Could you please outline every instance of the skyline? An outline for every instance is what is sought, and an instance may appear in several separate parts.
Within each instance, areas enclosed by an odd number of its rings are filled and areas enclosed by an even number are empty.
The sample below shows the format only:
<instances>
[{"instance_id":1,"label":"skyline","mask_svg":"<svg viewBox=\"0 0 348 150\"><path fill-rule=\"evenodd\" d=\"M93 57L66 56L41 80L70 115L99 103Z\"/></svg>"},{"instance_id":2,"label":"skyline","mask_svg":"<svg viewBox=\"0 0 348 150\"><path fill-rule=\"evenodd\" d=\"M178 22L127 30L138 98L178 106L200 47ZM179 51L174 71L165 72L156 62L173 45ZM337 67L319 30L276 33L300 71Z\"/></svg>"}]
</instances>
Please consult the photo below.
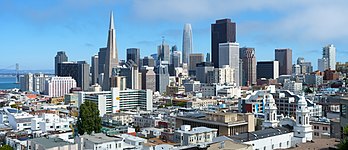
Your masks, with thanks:
<instances>
[{"instance_id":1,"label":"skyline","mask_svg":"<svg viewBox=\"0 0 348 150\"><path fill-rule=\"evenodd\" d=\"M110 11L114 11L114 16L117 39L116 43L120 59L126 59L126 49L133 47L140 48L141 57L156 53L157 46L161 44L162 36L166 38L166 43L172 46L182 47L182 28L185 23L190 23L192 27L193 41L193 53L206 53L211 51L210 25L219 19L230 18L237 26L237 41L241 47L247 46L255 48L257 61L264 60L274 60L274 49L279 48L291 48L293 52L292 64L296 62L297 57L303 56L307 61L311 61L315 69L317 69L317 59L321 58L322 48L329 44L334 44L337 49L337 62L347 62L347 43L348 33L344 27L348 20L345 16L348 12L345 8L348 2L342 1L329 2L323 1L286 1L278 2L273 0L264 2L245 1L241 2L233 1L222 1L218 4L211 0L201 1L195 0L187 1L187 6L181 6L182 1L169 0L164 2L155 0L137 1L96 2L92 1L64 1L38 1L26 2L0 1L0 9L0 42L0 49L3 55L0 64L0 70L19 62L21 69L54 69L54 57L58 51L64 50L71 61L85 60L90 64L91 56L96 55L101 47L106 47L109 16ZM189 7L199 2L200 6L193 8ZM285 6L289 9L280 9Z\"/></svg>"}]
</instances>

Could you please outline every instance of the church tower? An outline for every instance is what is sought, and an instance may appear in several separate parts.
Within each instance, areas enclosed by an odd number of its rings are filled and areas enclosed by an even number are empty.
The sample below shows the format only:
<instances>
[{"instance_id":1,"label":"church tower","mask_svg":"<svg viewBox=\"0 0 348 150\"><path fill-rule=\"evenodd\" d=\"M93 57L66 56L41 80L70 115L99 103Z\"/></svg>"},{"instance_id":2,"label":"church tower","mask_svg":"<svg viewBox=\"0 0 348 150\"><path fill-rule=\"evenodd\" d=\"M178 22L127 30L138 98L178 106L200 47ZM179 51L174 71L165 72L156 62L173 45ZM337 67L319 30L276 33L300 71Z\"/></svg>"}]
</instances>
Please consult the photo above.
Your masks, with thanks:
<instances>
[{"instance_id":1,"label":"church tower","mask_svg":"<svg viewBox=\"0 0 348 150\"><path fill-rule=\"evenodd\" d=\"M312 131L313 133L312 127L309 123L309 114L310 112L307 106L307 102L304 96L300 96L300 98L297 105L296 112L296 124L294 127L294 136L300 138L302 138L302 142L304 143L307 141L311 141L312 139Z\"/></svg>"},{"instance_id":2,"label":"church tower","mask_svg":"<svg viewBox=\"0 0 348 150\"><path fill-rule=\"evenodd\" d=\"M264 121L262 125L263 129L268 128L273 128L278 127L278 122L279 122L277 118L277 109L274 98L273 98L272 94L266 94L264 97L266 102L264 110L265 117Z\"/></svg>"}]
</instances>

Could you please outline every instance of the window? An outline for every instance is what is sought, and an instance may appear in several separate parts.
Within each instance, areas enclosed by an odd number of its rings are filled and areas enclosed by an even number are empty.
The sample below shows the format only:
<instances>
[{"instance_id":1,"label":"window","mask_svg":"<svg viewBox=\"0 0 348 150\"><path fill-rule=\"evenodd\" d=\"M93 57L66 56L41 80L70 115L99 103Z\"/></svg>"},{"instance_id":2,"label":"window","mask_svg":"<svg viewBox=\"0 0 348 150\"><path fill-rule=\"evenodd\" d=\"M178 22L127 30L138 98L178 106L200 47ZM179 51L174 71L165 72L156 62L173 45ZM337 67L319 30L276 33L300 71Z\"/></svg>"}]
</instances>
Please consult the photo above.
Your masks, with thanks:
<instances>
[{"instance_id":1,"label":"window","mask_svg":"<svg viewBox=\"0 0 348 150\"><path fill-rule=\"evenodd\" d=\"M274 149L274 144L272 144L272 149Z\"/></svg>"},{"instance_id":2,"label":"window","mask_svg":"<svg viewBox=\"0 0 348 150\"><path fill-rule=\"evenodd\" d=\"M298 120L300 125L301 123L302 125L302 120L301 122L302 118L300 116Z\"/></svg>"},{"instance_id":3,"label":"window","mask_svg":"<svg viewBox=\"0 0 348 150\"><path fill-rule=\"evenodd\" d=\"M328 127L323 127L323 130L327 131L328 129Z\"/></svg>"},{"instance_id":4,"label":"window","mask_svg":"<svg viewBox=\"0 0 348 150\"><path fill-rule=\"evenodd\" d=\"M50 128L53 128L53 126L50 126Z\"/></svg>"},{"instance_id":5,"label":"window","mask_svg":"<svg viewBox=\"0 0 348 150\"><path fill-rule=\"evenodd\" d=\"M282 143L279 143L279 147L281 148L282 147Z\"/></svg>"},{"instance_id":6,"label":"window","mask_svg":"<svg viewBox=\"0 0 348 150\"><path fill-rule=\"evenodd\" d=\"M287 146L289 146L289 141L287 141Z\"/></svg>"},{"instance_id":7,"label":"window","mask_svg":"<svg viewBox=\"0 0 348 150\"><path fill-rule=\"evenodd\" d=\"M266 146L264 146L264 150L266 150Z\"/></svg>"}]
</instances>

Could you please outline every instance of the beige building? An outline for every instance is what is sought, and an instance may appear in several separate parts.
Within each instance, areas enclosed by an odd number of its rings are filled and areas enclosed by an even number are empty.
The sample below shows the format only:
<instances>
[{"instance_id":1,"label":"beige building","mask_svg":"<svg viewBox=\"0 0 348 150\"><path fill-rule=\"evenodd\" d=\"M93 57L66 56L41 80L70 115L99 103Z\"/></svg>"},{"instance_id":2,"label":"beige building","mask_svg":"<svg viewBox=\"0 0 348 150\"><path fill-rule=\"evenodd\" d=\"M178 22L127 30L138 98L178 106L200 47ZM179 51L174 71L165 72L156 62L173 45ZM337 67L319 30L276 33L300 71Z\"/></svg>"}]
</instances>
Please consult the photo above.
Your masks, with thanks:
<instances>
[{"instance_id":1,"label":"beige building","mask_svg":"<svg viewBox=\"0 0 348 150\"><path fill-rule=\"evenodd\" d=\"M125 113L109 113L111 114L106 114L102 117L102 121L105 125L107 124L111 125L110 126L114 124L117 125L128 125L134 122L134 115Z\"/></svg>"},{"instance_id":2,"label":"beige building","mask_svg":"<svg viewBox=\"0 0 348 150\"><path fill-rule=\"evenodd\" d=\"M121 90L125 90L126 88L126 77L124 76L113 76L112 78L111 76L110 86L112 87L116 87L120 89Z\"/></svg>"},{"instance_id":3,"label":"beige building","mask_svg":"<svg viewBox=\"0 0 348 150\"><path fill-rule=\"evenodd\" d=\"M217 105L218 103L218 101L214 99L193 99L195 100L191 100L186 103L186 107L189 108L205 108L209 106Z\"/></svg>"},{"instance_id":4,"label":"beige building","mask_svg":"<svg viewBox=\"0 0 348 150\"><path fill-rule=\"evenodd\" d=\"M166 94L170 96L172 96L179 93L185 93L185 87L181 86L174 86L168 85L166 88Z\"/></svg>"},{"instance_id":5,"label":"beige building","mask_svg":"<svg viewBox=\"0 0 348 150\"><path fill-rule=\"evenodd\" d=\"M330 120L328 119L323 119L325 120L313 121L309 123L312 125L313 134L313 138L330 138Z\"/></svg>"},{"instance_id":6,"label":"beige building","mask_svg":"<svg viewBox=\"0 0 348 150\"><path fill-rule=\"evenodd\" d=\"M255 119L253 114L249 113L226 113L218 112L216 113L206 113L203 117L202 115L192 116L177 116L176 119L176 128L178 128L182 125L190 125L193 127L198 127L202 126L212 128L218 129L218 135L220 136L222 135L229 136L245 132L251 132L255 130Z\"/></svg>"}]
</instances>

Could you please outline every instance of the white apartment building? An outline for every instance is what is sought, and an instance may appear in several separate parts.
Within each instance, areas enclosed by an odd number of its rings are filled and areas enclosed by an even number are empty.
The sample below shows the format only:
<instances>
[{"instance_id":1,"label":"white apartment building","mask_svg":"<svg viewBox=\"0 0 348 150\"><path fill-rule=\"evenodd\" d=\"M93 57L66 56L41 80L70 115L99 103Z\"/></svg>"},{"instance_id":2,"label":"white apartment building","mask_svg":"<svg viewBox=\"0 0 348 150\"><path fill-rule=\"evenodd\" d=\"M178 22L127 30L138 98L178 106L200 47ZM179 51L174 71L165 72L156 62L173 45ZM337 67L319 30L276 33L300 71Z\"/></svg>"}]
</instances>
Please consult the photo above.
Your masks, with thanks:
<instances>
[{"instance_id":1,"label":"white apartment building","mask_svg":"<svg viewBox=\"0 0 348 150\"><path fill-rule=\"evenodd\" d=\"M43 115L38 118L35 118L31 120L31 130L34 131L40 130L45 133L45 132L54 131L69 131L71 130L69 126L72 121L73 123L73 118L61 118L57 115L55 114L51 114L45 113L47 114L41 114Z\"/></svg>"},{"instance_id":2,"label":"white apartment building","mask_svg":"<svg viewBox=\"0 0 348 150\"><path fill-rule=\"evenodd\" d=\"M153 109L152 103L153 105L152 91L150 90L136 90L130 89L124 90L120 90L117 88L112 88L111 91L89 92L79 92L78 95L78 108L85 100L91 101L96 103L100 112L101 117L106 114L120 112L118 111L125 110L135 110L139 109L141 110L152 111Z\"/></svg>"},{"instance_id":3,"label":"white apartment building","mask_svg":"<svg viewBox=\"0 0 348 150\"><path fill-rule=\"evenodd\" d=\"M234 69L228 65L223 65L222 68L215 68L214 71L208 71L207 80L208 83L224 84L231 85L236 84L235 72L236 73L238 73L234 71L236 70Z\"/></svg>"},{"instance_id":4,"label":"white apartment building","mask_svg":"<svg viewBox=\"0 0 348 150\"><path fill-rule=\"evenodd\" d=\"M76 87L77 85L76 80L71 77L52 77L51 79L47 81L46 86L46 90L45 94L51 97L58 97L63 96L68 93L69 93L70 89Z\"/></svg>"},{"instance_id":5,"label":"white apartment building","mask_svg":"<svg viewBox=\"0 0 348 150\"><path fill-rule=\"evenodd\" d=\"M97 133L91 135L85 134L78 137L76 137L76 142L78 145L78 150L86 150L84 149L91 150L122 150L125 148L127 148L122 140L122 138L109 137L102 133Z\"/></svg>"},{"instance_id":6,"label":"white apartment building","mask_svg":"<svg viewBox=\"0 0 348 150\"><path fill-rule=\"evenodd\" d=\"M296 81L291 81L288 79L287 78L284 82L283 88L284 90L288 90L294 93L295 94L301 94L303 89L302 87L302 83L294 82Z\"/></svg>"},{"instance_id":7,"label":"white apartment building","mask_svg":"<svg viewBox=\"0 0 348 150\"><path fill-rule=\"evenodd\" d=\"M13 130L22 130L31 129L31 120L36 117L28 113L12 108L9 107L5 107L0 110L0 118L3 118L2 123L8 124L11 126Z\"/></svg>"},{"instance_id":8,"label":"white apartment building","mask_svg":"<svg viewBox=\"0 0 348 150\"><path fill-rule=\"evenodd\" d=\"M218 129L209 128L205 127L196 127L191 130L191 126L189 125L182 125L178 131L177 129L174 133L173 141L177 143L179 143L183 146L194 145L205 143L212 142L213 138L217 137L217 133Z\"/></svg>"}]
</instances>

